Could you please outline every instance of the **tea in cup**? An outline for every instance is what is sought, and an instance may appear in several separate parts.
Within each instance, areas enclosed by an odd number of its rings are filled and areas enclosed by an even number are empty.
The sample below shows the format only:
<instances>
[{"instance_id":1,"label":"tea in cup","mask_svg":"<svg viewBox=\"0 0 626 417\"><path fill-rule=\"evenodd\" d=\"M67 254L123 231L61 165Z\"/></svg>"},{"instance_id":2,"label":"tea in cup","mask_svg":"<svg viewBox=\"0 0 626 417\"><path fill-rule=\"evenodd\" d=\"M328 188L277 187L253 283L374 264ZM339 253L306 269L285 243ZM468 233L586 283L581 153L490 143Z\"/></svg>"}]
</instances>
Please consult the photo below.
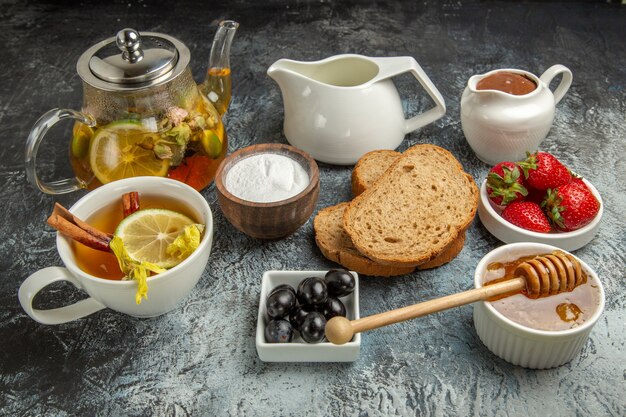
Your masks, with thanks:
<instances>
[{"instance_id":1,"label":"tea in cup","mask_svg":"<svg viewBox=\"0 0 626 417\"><path fill-rule=\"evenodd\" d=\"M213 221L210 207L201 194L189 186L171 179L155 177L135 177L107 184L82 197L69 211L73 215L90 223L101 225L110 220L102 218L113 210L110 206L114 204L121 210L120 197L128 192L138 192L148 205L164 209L183 210L187 216L205 226L198 247L185 259L177 265L146 279L148 287L147 298L136 300L138 292L138 280L125 280L99 272L103 264L108 272L115 266L114 262L108 265L104 262L93 262L93 255L86 249L61 233L57 233L56 246L65 267L50 267L39 270L27 278L19 289L19 300L25 312L33 319L44 324L59 324L75 320L106 308L136 317L151 317L163 314L173 309L189 294L204 272L210 254L213 237ZM50 284L58 281L68 281L78 288L82 289L91 297L70 305L50 310L40 310L33 308L32 303L37 293Z\"/></svg>"},{"instance_id":2,"label":"tea in cup","mask_svg":"<svg viewBox=\"0 0 626 417\"><path fill-rule=\"evenodd\" d=\"M548 133L554 120L555 108L570 87L572 80L571 70L562 65L553 65L539 77L529 72L516 69L499 69L480 75L475 75L470 78L461 99L461 121L464 134L469 144L479 159L491 165L504 161L518 161L526 158L526 152L535 152ZM552 79L562 73L562 79L553 93L549 87Z\"/></svg>"}]
</instances>

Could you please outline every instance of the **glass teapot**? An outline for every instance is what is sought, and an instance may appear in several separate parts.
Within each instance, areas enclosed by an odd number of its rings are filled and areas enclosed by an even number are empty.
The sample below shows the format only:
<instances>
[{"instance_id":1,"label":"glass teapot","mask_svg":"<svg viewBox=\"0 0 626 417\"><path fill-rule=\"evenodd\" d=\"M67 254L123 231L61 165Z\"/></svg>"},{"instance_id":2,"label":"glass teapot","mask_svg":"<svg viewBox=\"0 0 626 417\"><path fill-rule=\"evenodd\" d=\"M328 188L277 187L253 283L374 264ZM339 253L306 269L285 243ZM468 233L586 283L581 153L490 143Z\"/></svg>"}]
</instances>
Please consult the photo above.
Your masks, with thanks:
<instances>
[{"instance_id":1,"label":"glass teapot","mask_svg":"<svg viewBox=\"0 0 626 417\"><path fill-rule=\"evenodd\" d=\"M195 85L189 65L190 51L180 40L164 34L123 29L116 36L96 44L83 53L77 62L77 71L83 82L83 106L80 112L68 109L53 109L44 114L34 125L27 140L25 154L26 173L30 183L45 193L60 194L84 188L91 189L119 179L144 175L165 176L179 180L200 191L210 184L220 163L227 153L227 137L221 117L228 107L231 96L231 84L229 58L230 44L239 24L233 21L221 21L213 42L206 80L200 85ZM76 177L52 182L41 181L36 172L36 159L39 146L48 129L63 119L75 119L69 150L70 162Z\"/></svg>"}]
</instances>

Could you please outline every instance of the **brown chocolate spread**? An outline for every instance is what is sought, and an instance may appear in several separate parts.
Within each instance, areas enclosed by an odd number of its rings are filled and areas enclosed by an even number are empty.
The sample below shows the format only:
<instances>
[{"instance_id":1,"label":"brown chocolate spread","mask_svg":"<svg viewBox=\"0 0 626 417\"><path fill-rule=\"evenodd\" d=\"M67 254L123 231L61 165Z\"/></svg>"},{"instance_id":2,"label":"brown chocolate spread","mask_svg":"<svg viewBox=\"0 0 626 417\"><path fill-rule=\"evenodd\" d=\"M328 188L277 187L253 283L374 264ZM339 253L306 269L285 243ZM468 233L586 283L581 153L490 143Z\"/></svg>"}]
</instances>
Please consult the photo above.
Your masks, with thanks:
<instances>
[{"instance_id":1,"label":"brown chocolate spread","mask_svg":"<svg viewBox=\"0 0 626 417\"><path fill-rule=\"evenodd\" d=\"M534 91L537 87L536 83L531 79L522 74L508 72L502 71L504 72L497 72L482 79L477 83L477 90L496 90L515 95L524 95Z\"/></svg>"}]
</instances>

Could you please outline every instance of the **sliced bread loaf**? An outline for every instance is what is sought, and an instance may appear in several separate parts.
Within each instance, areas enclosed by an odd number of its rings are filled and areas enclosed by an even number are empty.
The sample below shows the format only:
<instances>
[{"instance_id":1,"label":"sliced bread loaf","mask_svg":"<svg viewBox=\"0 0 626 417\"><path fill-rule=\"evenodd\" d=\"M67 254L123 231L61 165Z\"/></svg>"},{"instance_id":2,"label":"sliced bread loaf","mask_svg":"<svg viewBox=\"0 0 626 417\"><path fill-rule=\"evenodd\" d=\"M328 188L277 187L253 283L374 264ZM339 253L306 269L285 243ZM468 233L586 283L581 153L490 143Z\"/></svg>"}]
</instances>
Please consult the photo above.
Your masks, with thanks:
<instances>
[{"instance_id":1,"label":"sliced bread loaf","mask_svg":"<svg viewBox=\"0 0 626 417\"><path fill-rule=\"evenodd\" d=\"M314 220L314 226L315 240L318 247L326 258L339 264L350 270L354 270L360 274L374 276L393 276L409 274L414 271L415 267L397 267L378 264L364 256L354 247L350 238L345 231L343 227L343 213L350 203L342 203L337 205L325 208L318 213Z\"/></svg>"},{"instance_id":2,"label":"sliced bread loaf","mask_svg":"<svg viewBox=\"0 0 626 417\"><path fill-rule=\"evenodd\" d=\"M378 263L387 265L411 267L433 260L454 244L454 240L464 233L474 217L478 202L478 189L472 177L464 172L461 165L451 153L435 145L425 144L413 146L396 159L382 177L369 188L353 200L345 211L343 219L344 228L356 249L368 258Z\"/></svg>"},{"instance_id":3,"label":"sliced bread loaf","mask_svg":"<svg viewBox=\"0 0 626 417\"><path fill-rule=\"evenodd\" d=\"M358 196L373 184L392 164L402 153L390 150L375 150L367 153L361 157L353 169L351 178L352 192L354 197Z\"/></svg>"}]
</instances>

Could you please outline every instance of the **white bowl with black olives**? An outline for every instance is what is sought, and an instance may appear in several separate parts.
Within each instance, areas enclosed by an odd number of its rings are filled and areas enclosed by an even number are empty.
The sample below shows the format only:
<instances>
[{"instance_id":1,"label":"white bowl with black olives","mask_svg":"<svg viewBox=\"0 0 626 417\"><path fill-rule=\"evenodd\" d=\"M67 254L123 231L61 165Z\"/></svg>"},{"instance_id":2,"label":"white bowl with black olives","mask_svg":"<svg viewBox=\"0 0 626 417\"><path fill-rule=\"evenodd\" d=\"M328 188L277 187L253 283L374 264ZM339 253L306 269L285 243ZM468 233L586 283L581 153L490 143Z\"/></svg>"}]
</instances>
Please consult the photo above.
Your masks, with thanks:
<instances>
[{"instance_id":1,"label":"white bowl with black olives","mask_svg":"<svg viewBox=\"0 0 626 417\"><path fill-rule=\"evenodd\" d=\"M352 271L338 270L328 271L266 271L263 276L257 324L256 345L258 355L261 360L267 362L351 362L357 359L360 353L361 335L356 333L351 341L343 345L334 345L325 339L324 332L326 321L337 315L344 315L350 320L359 319L359 289L358 274Z\"/></svg>"}]
</instances>

